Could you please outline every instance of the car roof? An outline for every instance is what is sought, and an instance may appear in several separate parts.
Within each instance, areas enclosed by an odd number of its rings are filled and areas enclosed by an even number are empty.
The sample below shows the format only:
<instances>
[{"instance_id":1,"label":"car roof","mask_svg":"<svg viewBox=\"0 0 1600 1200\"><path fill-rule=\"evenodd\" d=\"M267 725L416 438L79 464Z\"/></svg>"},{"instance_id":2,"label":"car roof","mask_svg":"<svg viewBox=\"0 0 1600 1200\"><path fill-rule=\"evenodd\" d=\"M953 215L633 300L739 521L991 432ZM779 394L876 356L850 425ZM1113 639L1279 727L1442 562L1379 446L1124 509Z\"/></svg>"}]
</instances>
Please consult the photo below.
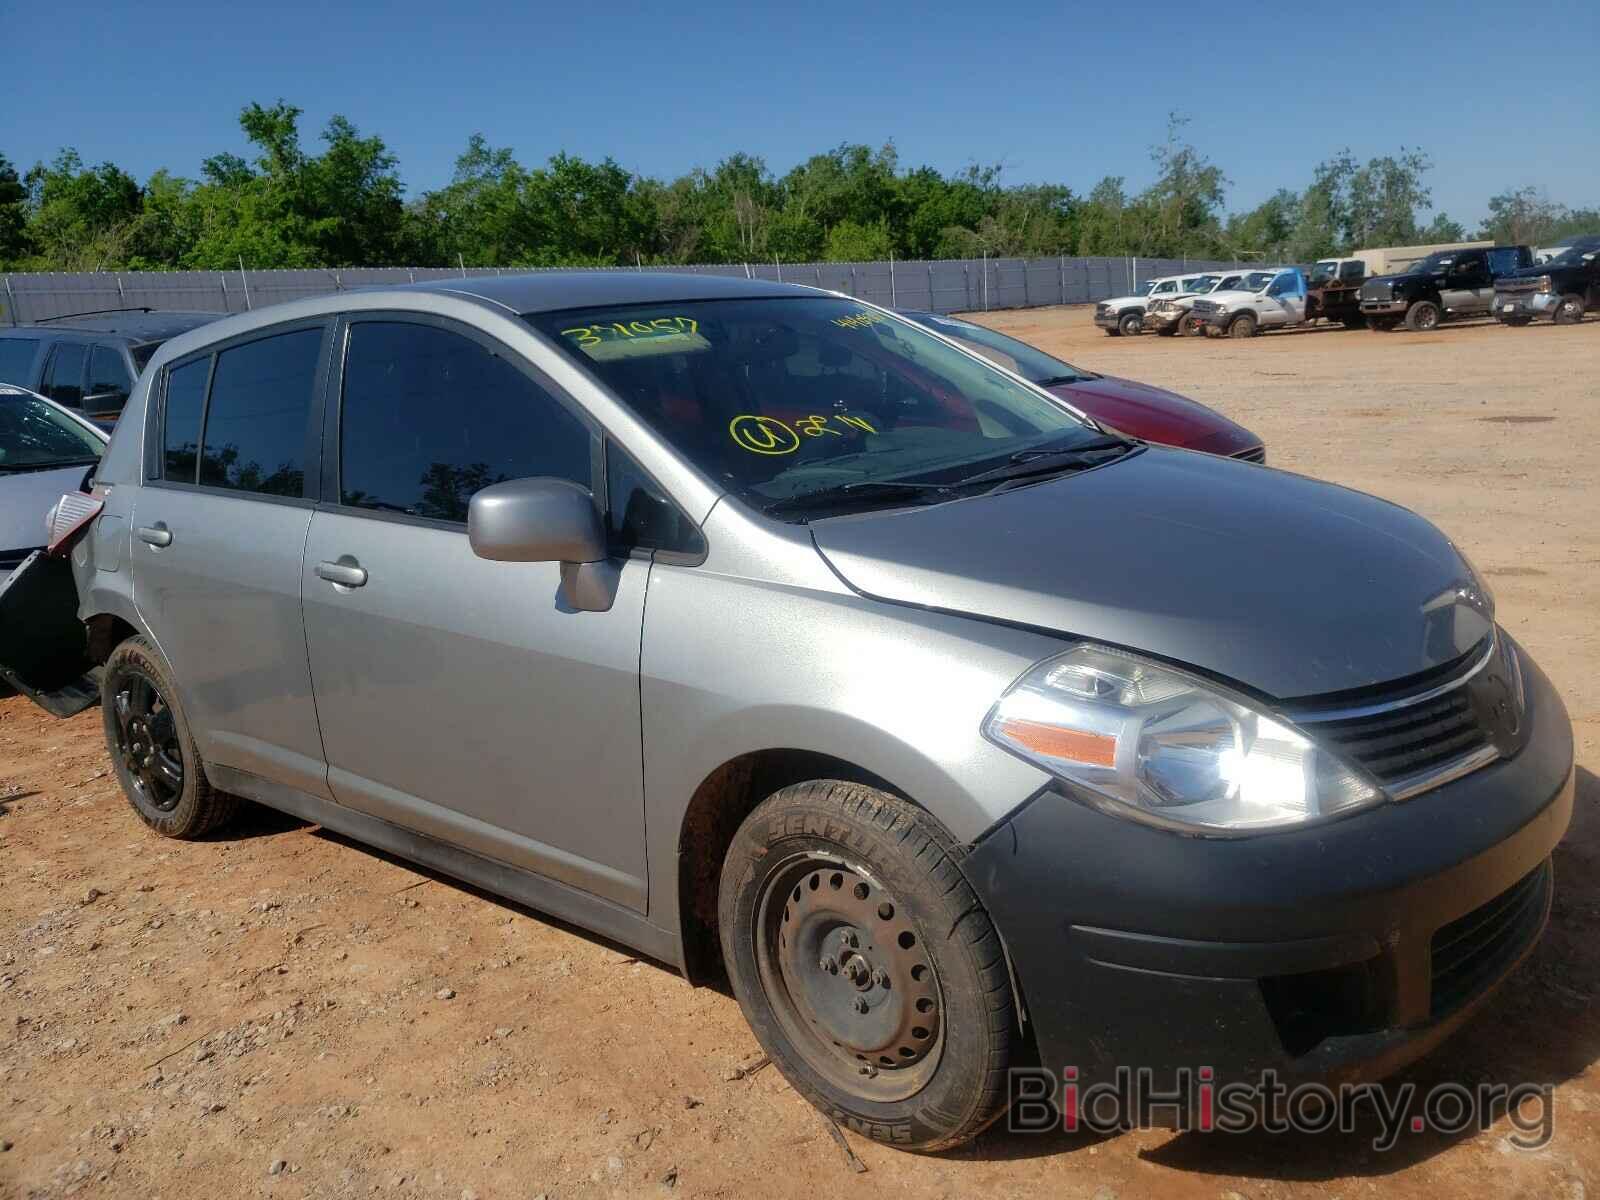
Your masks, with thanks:
<instances>
[{"instance_id":1,"label":"car roof","mask_svg":"<svg viewBox=\"0 0 1600 1200\"><path fill-rule=\"evenodd\" d=\"M445 279L402 285L393 290L447 292L473 297L523 313L575 309L637 303L784 296L817 296L819 289L793 284L717 275L664 271L613 270L546 271L526 274Z\"/></svg>"},{"instance_id":2,"label":"car roof","mask_svg":"<svg viewBox=\"0 0 1600 1200\"><path fill-rule=\"evenodd\" d=\"M54 331L119 336L135 343L165 340L230 315L225 313L182 311L153 311L146 308L71 315L43 320L5 332L27 336L36 336L42 332Z\"/></svg>"}]
</instances>

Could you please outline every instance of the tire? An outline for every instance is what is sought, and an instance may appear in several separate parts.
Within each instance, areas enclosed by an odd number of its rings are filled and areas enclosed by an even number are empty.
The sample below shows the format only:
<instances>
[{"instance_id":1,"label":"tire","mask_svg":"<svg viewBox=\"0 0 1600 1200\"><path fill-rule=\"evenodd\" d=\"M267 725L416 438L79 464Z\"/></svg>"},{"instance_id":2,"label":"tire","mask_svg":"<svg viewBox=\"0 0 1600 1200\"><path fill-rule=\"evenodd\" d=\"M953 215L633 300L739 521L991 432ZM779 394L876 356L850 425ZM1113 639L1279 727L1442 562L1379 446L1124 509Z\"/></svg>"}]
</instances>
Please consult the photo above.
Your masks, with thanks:
<instances>
[{"instance_id":1,"label":"tire","mask_svg":"<svg viewBox=\"0 0 1600 1200\"><path fill-rule=\"evenodd\" d=\"M1252 314L1246 313L1233 318L1227 327L1227 335L1231 338L1248 338L1256 336L1257 330L1257 323L1255 318Z\"/></svg>"},{"instance_id":2,"label":"tire","mask_svg":"<svg viewBox=\"0 0 1600 1200\"><path fill-rule=\"evenodd\" d=\"M1513 316L1511 317L1502 317L1498 318L1502 324L1513 327L1525 327L1531 323L1532 318L1527 316Z\"/></svg>"},{"instance_id":3,"label":"tire","mask_svg":"<svg viewBox=\"0 0 1600 1200\"><path fill-rule=\"evenodd\" d=\"M1432 301L1417 301L1407 310L1404 320L1408 329L1418 332L1430 331L1438 327L1440 320L1440 309Z\"/></svg>"},{"instance_id":4,"label":"tire","mask_svg":"<svg viewBox=\"0 0 1600 1200\"><path fill-rule=\"evenodd\" d=\"M1341 322L1345 328L1350 330L1365 328L1368 323L1367 317L1360 315L1342 317Z\"/></svg>"},{"instance_id":5,"label":"tire","mask_svg":"<svg viewBox=\"0 0 1600 1200\"><path fill-rule=\"evenodd\" d=\"M1110 337L1118 337L1122 336L1120 328L1113 326L1111 327L1105 327L1104 332Z\"/></svg>"},{"instance_id":6,"label":"tire","mask_svg":"<svg viewBox=\"0 0 1600 1200\"><path fill-rule=\"evenodd\" d=\"M121 643L107 659L101 685L103 723L113 766L126 798L141 820L162 836L186 840L199 838L224 826L238 812L238 798L212 788L207 778L170 670L149 640L136 636Z\"/></svg>"},{"instance_id":7,"label":"tire","mask_svg":"<svg viewBox=\"0 0 1600 1200\"><path fill-rule=\"evenodd\" d=\"M1566 294L1561 297L1553 315L1554 324L1561 325L1578 324L1582 322L1585 309L1584 298L1575 294Z\"/></svg>"},{"instance_id":8,"label":"tire","mask_svg":"<svg viewBox=\"0 0 1600 1200\"><path fill-rule=\"evenodd\" d=\"M840 781L813 781L784 788L759 805L739 827L722 867L719 902L720 938L733 989L763 1049L797 1091L842 1126L901 1148L932 1151L970 1140L1001 1115L1007 1106L1007 1069L1019 1045L1009 973L997 931L956 863L963 851L937 821L908 802L868 786Z\"/></svg>"},{"instance_id":9,"label":"tire","mask_svg":"<svg viewBox=\"0 0 1600 1200\"><path fill-rule=\"evenodd\" d=\"M1191 312L1185 312L1178 322L1177 331L1180 336L1187 337L1195 336L1204 331Z\"/></svg>"},{"instance_id":10,"label":"tire","mask_svg":"<svg viewBox=\"0 0 1600 1200\"><path fill-rule=\"evenodd\" d=\"M1179 332L1179 327L1177 323L1160 327L1155 330L1158 336L1169 337L1175 336Z\"/></svg>"},{"instance_id":11,"label":"tire","mask_svg":"<svg viewBox=\"0 0 1600 1200\"><path fill-rule=\"evenodd\" d=\"M1130 312L1122 315L1119 319L1117 329L1122 336L1136 336L1143 332L1143 317L1141 313L1135 312Z\"/></svg>"}]
</instances>

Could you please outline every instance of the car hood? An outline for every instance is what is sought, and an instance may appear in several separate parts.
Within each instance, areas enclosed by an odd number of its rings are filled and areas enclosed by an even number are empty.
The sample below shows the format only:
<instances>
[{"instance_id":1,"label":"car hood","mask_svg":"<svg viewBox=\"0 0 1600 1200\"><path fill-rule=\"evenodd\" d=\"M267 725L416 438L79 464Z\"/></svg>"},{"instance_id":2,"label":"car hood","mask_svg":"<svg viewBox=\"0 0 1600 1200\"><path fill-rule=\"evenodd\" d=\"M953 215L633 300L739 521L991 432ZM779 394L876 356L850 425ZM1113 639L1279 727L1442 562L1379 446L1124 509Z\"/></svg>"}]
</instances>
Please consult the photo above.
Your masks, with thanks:
<instances>
[{"instance_id":1,"label":"car hood","mask_svg":"<svg viewBox=\"0 0 1600 1200\"><path fill-rule=\"evenodd\" d=\"M1232 304L1251 301L1257 298L1260 294L1259 292L1232 289L1205 294L1202 298L1213 303Z\"/></svg>"},{"instance_id":2,"label":"car hood","mask_svg":"<svg viewBox=\"0 0 1600 1200\"><path fill-rule=\"evenodd\" d=\"M1443 283L1446 277L1443 272L1406 272L1372 277L1365 282L1364 287L1381 287L1391 289L1398 285L1409 285L1421 283L1438 285Z\"/></svg>"},{"instance_id":3,"label":"car hood","mask_svg":"<svg viewBox=\"0 0 1600 1200\"><path fill-rule=\"evenodd\" d=\"M1147 303L1149 299L1148 295L1127 295L1108 298L1097 303L1103 305L1123 305L1137 303L1141 304Z\"/></svg>"},{"instance_id":4,"label":"car hood","mask_svg":"<svg viewBox=\"0 0 1600 1200\"><path fill-rule=\"evenodd\" d=\"M15 550L29 550L43 546L46 540L45 515L64 493L78 490L89 468L78 465L64 468L14 473L0 473L0 553Z\"/></svg>"},{"instance_id":5,"label":"car hood","mask_svg":"<svg viewBox=\"0 0 1600 1200\"><path fill-rule=\"evenodd\" d=\"M1102 376L1054 386L1047 389L1102 423L1130 436L1158 443L1226 455L1262 444L1260 438L1203 404L1166 390L1119 377Z\"/></svg>"},{"instance_id":6,"label":"car hood","mask_svg":"<svg viewBox=\"0 0 1600 1200\"><path fill-rule=\"evenodd\" d=\"M1467 653L1491 629L1480 588L1450 540L1421 516L1377 498L1303 477L1205 455L1154 447L1100 468L987 497L813 522L810 528L819 552L851 587L874 598L1048 630L1129 648L1195 667L1280 700L1347 691L1415 674Z\"/></svg>"}]
</instances>

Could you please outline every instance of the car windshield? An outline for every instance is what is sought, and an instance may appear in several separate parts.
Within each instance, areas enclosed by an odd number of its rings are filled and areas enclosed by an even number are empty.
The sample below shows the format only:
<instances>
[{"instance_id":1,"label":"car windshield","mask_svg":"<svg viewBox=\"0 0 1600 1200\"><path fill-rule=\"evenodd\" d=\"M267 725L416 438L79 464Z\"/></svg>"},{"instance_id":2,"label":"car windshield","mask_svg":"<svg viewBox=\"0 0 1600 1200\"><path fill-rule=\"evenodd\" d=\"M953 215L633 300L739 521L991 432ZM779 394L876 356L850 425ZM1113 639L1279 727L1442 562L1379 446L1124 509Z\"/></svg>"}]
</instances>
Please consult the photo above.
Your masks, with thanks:
<instances>
[{"instance_id":1,"label":"car windshield","mask_svg":"<svg viewBox=\"0 0 1600 1200\"><path fill-rule=\"evenodd\" d=\"M1097 377L1093 373L1082 370L1021 341L986 327L958 319L930 315L924 318L915 318L919 323L959 342L975 352L1041 386L1054 386Z\"/></svg>"},{"instance_id":2,"label":"car windshield","mask_svg":"<svg viewBox=\"0 0 1600 1200\"><path fill-rule=\"evenodd\" d=\"M1327 260L1315 263L1309 275L1309 282L1314 285L1332 279L1335 275L1339 265L1337 261Z\"/></svg>"},{"instance_id":3,"label":"car windshield","mask_svg":"<svg viewBox=\"0 0 1600 1200\"><path fill-rule=\"evenodd\" d=\"M1217 276L1205 275L1184 278L1181 282L1180 290L1184 292L1201 292L1207 290L1216 280Z\"/></svg>"},{"instance_id":4,"label":"car windshield","mask_svg":"<svg viewBox=\"0 0 1600 1200\"><path fill-rule=\"evenodd\" d=\"M923 490L932 498L988 469L1033 458L1104 450L1109 438L1069 408L905 320L838 298L815 296L661 303L529 314L524 318L612 391L690 462L758 508L769 510L815 494L888 497Z\"/></svg>"},{"instance_id":5,"label":"car windshield","mask_svg":"<svg viewBox=\"0 0 1600 1200\"><path fill-rule=\"evenodd\" d=\"M1421 274L1442 272L1452 265L1456 258L1456 253L1435 252L1414 263L1405 273L1410 274Z\"/></svg>"},{"instance_id":6,"label":"car windshield","mask_svg":"<svg viewBox=\"0 0 1600 1200\"><path fill-rule=\"evenodd\" d=\"M1568 246L1550 260L1549 264L1571 265L1581 263L1585 255L1595 253L1600 250L1600 238L1586 238Z\"/></svg>"},{"instance_id":7,"label":"car windshield","mask_svg":"<svg viewBox=\"0 0 1600 1200\"><path fill-rule=\"evenodd\" d=\"M1140 285L1135 289L1134 294L1140 296L1147 296L1155 287L1158 281L1154 280L1149 280Z\"/></svg>"},{"instance_id":8,"label":"car windshield","mask_svg":"<svg viewBox=\"0 0 1600 1200\"><path fill-rule=\"evenodd\" d=\"M1238 290L1255 291L1265 287L1274 279L1276 273L1268 271L1256 271L1245 274L1237 286Z\"/></svg>"},{"instance_id":9,"label":"car windshield","mask_svg":"<svg viewBox=\"0 0 1600 1200\"><path fill-rule=\"evenodd\" d=\"M22 393L0 392L0 474L61 466L88 465L98 460L104 448L102 442L83 425L38 397Z\"/></svg>"}]
</instances>

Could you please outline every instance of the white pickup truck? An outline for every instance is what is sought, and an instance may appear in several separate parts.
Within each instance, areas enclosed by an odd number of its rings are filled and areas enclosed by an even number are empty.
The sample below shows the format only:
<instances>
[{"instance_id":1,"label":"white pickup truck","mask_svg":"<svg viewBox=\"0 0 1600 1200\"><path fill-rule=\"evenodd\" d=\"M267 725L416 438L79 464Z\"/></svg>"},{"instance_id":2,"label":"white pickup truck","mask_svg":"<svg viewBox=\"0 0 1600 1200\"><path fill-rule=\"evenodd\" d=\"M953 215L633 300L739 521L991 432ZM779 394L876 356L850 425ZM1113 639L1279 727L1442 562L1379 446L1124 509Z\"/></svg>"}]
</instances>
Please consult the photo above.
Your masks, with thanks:
<instances>
[{"instance_id":1,"label":"white pickup truck","mask_svg":"<svg viewBox=\"0 0 1600 1200\"><path fill-rule=\"evenodd\" d=\"M1193 305L1198 297L1217 291L1231 290L1239 287L1247 272L1239 270L1235 271L1210 273L1201 277L1199 282L1189 290L1172 295L1151 298L1144 315L1143 330L1163 336L1191 336L1201 332L1192 314Z\"/></svg>"},{"instance_id":2,"label":"white pickup truck","mask_svg":"<svg viewBox=\"0 0 1600 1200\"><path fill-rule=\"evenodd\" d=\"M1111 336L1130 336L1142 332L1144 314L1149 303L1193 291L1210 273L1194 272L1188 274L1155 278L1144 283L1137 294L1112 298L1097 303L1093 321Z\"/></svg>"},{"instance_id":3,"label":"white pickup truck","mask_svg":"<svg viewBox=\"0 0 1600 1200\"><path fill-rule=\"evenodd\" d=\"M1195 301L1192 310L1193 317L1205 333L1213 336L1225 334L1235 338L1252 337L1262 329L1279 329L1308 324L1307 282L1304 274L1296 267L1249 270L1234 290L1214 292Z\"/></svg>"}]
</instances>

